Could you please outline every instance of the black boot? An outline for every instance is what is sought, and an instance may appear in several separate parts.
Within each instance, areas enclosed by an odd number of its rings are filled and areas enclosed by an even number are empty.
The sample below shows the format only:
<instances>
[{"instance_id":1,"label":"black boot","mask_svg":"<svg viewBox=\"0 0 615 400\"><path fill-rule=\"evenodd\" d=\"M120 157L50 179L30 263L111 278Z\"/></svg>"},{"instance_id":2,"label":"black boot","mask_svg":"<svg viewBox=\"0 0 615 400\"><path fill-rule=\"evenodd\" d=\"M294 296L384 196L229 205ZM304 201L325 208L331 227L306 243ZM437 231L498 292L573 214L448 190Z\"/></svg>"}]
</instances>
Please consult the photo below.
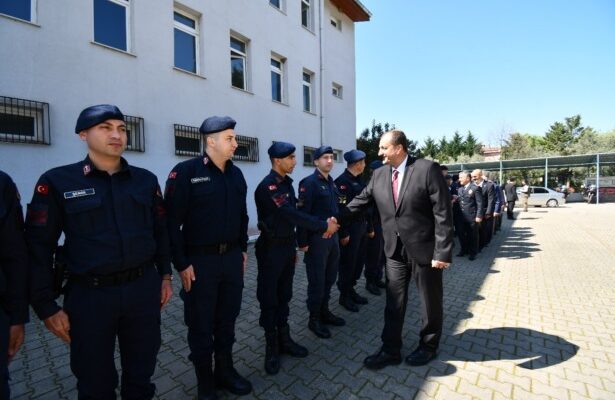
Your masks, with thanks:
<instances>
[{"instance_id":1,"label":"black boot","mask_svg":"<svg viewBox=\"0 0 615 400\"><path fill-rule=\"evenodd\" d=\"M341 294L339 300L339 304L347 310L353 312L358 312L359 310L358 306L355 303L349 295L347 295Z\"/></svg>"},{"instance_id":2,"label":"black boot","mask_svg":"<svg viewBox=\"0 0 615 400\"><path fill-rule=\"evenodd\" d=\"M302 346L297 343L291 338L288 325L282 327L278 327L279 351L283 354L287 354L293 357L300 358L305 358L308 354L308 350Z\"/></svg>"},{"instance_id":3,"label":"black boot","mask_svg":"<svg viewBox=\"0 0 615 400\"><path fill-rule=\"evenodd\" d=\"M315 335L321 338L330 338L331 334L327 327L322 324L320 313L312 312L311 314L310 312L308 327Z\"/></svg>"},{"instance_id":4,"label":"black boot","mask_svg":"<svg viewBox=\"0 0 615 400\"><path fill-rule=\"evenodd\" d=\"M252 391L252 387L251 383L240 375L235 369L233 365L232 355L229 353L215 354L215 372L214 374L216 386L220 388L226 389L232 393L238 395L247 395Z\"/></svg>"},{"instance_id":5,"label":"black boot","mask_svg":"<svg viewBox=\"0 0 615 400\"><path fill-rule=\"evenodd\" d=\"M376 283L371 281L367 281L366 284L366 290L373 295L380 296L381 294L380 288L378 287Z\"/></svg>"},{"instance_id":6,"label":"black boot","mask_svg":"<svg viewBox=\"0 0 615 400\"><path fill-rule=\"evenodd\" d=\"M344 326L346 321L342 318L336 316L329 310L328 305L324 305L321 310L321 321L325 324L336 326Z\"/></svg>"},{"instance_id":7,"label":"black boot","mask_svg":"<svg viewBox=\"0 0 615 400\"><path fill-rule=\"evenodd\" d=\"M280 361L278 345L278 334L275 330L270 332L266 332L265 336L266 340L266 349L264 365L265 370L268 374L273 375L278 374L280 367Z\"/></svg>"},{"instance_id":8,"label":"black boot","mask_svg":"<svg viewBox=\"0 0 615 400\"><path fill-rule=\"evenodd\" d=\"M209 363L195 364L195 371L197 379L198 389L198 400L217 400L218 398L215 391L214 377L211 365L211 360L210 358Z\"/></svg>"},{"instance_id":9,"label":"black boot","mask_svg":"<svg viewBox=\"0 0 615 400\"><path fill-rule=\"evenodd\" d=\"M357 304L363 305L368 304L368 300L367 298L360 295L356 292L354 288L352 288L350 292L350 296L353 302Z\"/></svg>"}]
</instances>

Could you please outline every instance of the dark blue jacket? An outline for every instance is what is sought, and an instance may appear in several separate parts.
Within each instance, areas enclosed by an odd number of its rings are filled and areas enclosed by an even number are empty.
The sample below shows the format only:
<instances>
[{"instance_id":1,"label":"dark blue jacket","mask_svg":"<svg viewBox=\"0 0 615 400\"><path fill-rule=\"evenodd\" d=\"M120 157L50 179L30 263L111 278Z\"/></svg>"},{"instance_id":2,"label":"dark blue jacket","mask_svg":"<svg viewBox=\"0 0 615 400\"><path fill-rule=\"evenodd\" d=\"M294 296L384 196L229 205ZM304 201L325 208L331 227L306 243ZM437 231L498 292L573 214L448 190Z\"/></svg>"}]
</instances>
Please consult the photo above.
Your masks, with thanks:
<instances>
[{"instance_id":1,"label":"dark blue jacket","mask_svg":"<svg viewBox=\"0 0 615 400\"><path fill-rule=\"evenodd\" d=\"M355 196L361 193L366 186L366 184L361 175L355 176L347 169L334 181L340 197L339 203L341 208L353 200ZM370 208L366 213L364 217L359 218L351 223L346 223L342 224L339 234L341 238L347 237L349 233L348 229L351 224L358 223L365 224L367 220L370 222L368 229L371 233L373 230L372 219L373 208Z\"/></svg>"},{"instance_id":2,"label":"dark blue jacket","mask_svg":"<svg viewBox=\"0 0 615 400\"><path fill-rule=\"evenodd\" d=\"M227 243L237 243L243 252L247 251L248 234L247 236L248 218L246 201L247 185L241 170L228 160L223 173L206 155L179 163L172 169L167 180L165 190L165 202L168 213L168 225L171 243L174 267L180 272L189 266L186 257L187 247L212 246Z\"/></svg>"},{"instance_id":3,"label":"dark blue jacket","mask_svg":"<svg viewBox=\"0 0 615 400\"><path fill-rule=\"evenodd\" d=\"M150 261L155 262L160 274L170 274L170 249L166 221L166 213L156 175L147 170L129 165L125 160L121 159L121 170L112 175L97 169L87 156L83 161L49 170L38 179L26 218L26 237L29 250L31 273L31 302L40 319L45 319L60 310L56 303L53 288L53 256L61 233L65 235L64 250L69 272L80 275L106 275L134 268Z\"/></svg>"},{"instance_id":4,"label":"dark blue jacket","mask_svg":"<svg viewBox=\"0 0 615 400\"><path fill-rule=\"evenodd\" d=\"M457 201L459 204L461 210L461 214L466 221L473 222L477 217L482 218L484 217L483 195L482 194L481 188L473 183L470 183L467 187L461 186L458 189L458 197Z\"/></svg>"},{"instance_id":5,"label":"dark blue jacket","mask_svg":"<svg viewBox=\"0 0 615 400\"><path fill-rule=\"evenodd\" d=\"M316 217L322 221L326 221L330 216L338 217L339 210L338 203L340 199L333 179L329 175L326 179L316 168L315 172L302 180L299 185L299 197L297 207L302 211ZM304 247L308 245L308 241L309 235L316 232L299 227L297 240L299 247Z\"/></svg>"}]
</instances>

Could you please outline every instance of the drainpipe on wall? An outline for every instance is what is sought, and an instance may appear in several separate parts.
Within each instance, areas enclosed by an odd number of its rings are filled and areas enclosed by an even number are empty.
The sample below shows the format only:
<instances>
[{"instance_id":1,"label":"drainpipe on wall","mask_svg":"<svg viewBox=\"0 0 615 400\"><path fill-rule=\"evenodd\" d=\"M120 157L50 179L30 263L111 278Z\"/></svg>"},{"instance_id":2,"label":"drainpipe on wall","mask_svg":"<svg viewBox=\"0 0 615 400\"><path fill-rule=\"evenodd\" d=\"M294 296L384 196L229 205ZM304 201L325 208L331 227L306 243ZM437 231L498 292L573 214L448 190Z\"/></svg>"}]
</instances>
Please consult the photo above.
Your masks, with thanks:
<instances>
[{"instance_id":1,"label":"drainpipe on wall","mask_svg":"<svg viewBox=\"0 0 615 400\"><path fill-rule=\"evenodd\" d=\"M323 49L323 24L322 24L324 12L324 5L326 0L322 0L319 4L319 16L318 20L319 28L319 81L320 85L319 96L319 112L320 134L320 146L324 145L324 119L323 112L324 108L323 103L324 78Z\"/></svg>"}]
</instances>

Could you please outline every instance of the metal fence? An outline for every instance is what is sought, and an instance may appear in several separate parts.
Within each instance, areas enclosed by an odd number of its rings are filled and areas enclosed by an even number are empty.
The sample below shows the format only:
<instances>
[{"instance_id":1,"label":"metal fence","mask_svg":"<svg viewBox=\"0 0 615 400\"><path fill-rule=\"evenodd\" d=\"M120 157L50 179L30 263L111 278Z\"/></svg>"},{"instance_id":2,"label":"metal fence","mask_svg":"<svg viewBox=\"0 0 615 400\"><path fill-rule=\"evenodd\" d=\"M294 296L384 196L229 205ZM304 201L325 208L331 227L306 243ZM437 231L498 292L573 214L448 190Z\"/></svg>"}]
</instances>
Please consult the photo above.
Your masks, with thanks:
<instances>
[{"instance_id":1,"label":"metal fence","mask_svg":"<svg viewBox=\"0 0 615 400\"><path fill-rule=\"evenodd\" d=\"M236 139L238 146L233 157L233 161L240 161L257 162L259 161L259 157L258 138L244 136L240 135L236 135Z\"/></svg>"}]
</instances>

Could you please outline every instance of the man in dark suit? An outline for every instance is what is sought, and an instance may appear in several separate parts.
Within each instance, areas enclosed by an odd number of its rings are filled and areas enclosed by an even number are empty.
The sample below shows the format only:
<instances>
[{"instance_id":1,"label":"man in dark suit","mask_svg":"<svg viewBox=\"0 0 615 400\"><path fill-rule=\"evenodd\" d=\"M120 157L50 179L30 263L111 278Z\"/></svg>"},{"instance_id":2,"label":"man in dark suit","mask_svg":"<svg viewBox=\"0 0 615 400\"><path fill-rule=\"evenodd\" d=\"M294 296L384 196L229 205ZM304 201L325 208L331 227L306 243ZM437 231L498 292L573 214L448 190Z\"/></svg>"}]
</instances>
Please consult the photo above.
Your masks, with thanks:
<instances>
[{"instance_id":1,"label":"man in dark suit","mask_svg":"<svg viewBox=\"0 0 615 400\"><path fill-rule=\"evenodd\" d=\"M419 346L405 359L409 365L423 365L435 358L442 331L443 308L442 304L443 296L442 271L449 266L452 258L453 230L451 198L438 164L424 159L413 159L407 154L408 140L402 131L395 130L384 133L380 140L379 153L386 167L376 169L367 187L347 205L348 212L356 215L376 203L382 222L386 260L386 273L387 281L386 294L385 323L381 338L383 343L379 352L366 358L364 363L367 368L378 369L401 362L402 332L410 280L415 279L422 304L422 323Z\"/></svg>"},{"instance_id":2,"label":"man in dark suit","mask_svg":"<svg viewBox=\"0 0 615 400\"><path fill-rule=\"evenodd\" d=\"M483 213L484 217L479 229L479 251L483 249L487 245L488 245L491 239L493 230L493 216L495 209L495 193L494 184L483 177L483 171L479 169L474 169L471 174L472 181L480 188L483 196Z\"/></svg>"},{"instance_id":3,"label":"man in dark suit","mask_svg":"<svg viewBox=\"0 0 615 400\"><path fill-rule=\"evenodd\" d=\"M457 201L460 209L460 228L458 233L461 246L461 251L456 255L460 257L469 254L469 260L471 261L475 259L477 253L478 243L478 227L482 220L483 216L483 198L480 187L473 184L468 171L462 171L459 175L459 185Z\"/></svg>"},{"instance_id":4,"label":"man in dark suit","mask_svg":"<svg viewBox=\"0 0 615 400\"><path fill-rule=\"evenodd\" d=\"M519 199L516 190L515 181L515 177L510 177L507 183L504 188L504 193L507 205L507 218L510 220L514 219L513 210L514 210L515 202Z\"/></svg>"}]
</instances>

